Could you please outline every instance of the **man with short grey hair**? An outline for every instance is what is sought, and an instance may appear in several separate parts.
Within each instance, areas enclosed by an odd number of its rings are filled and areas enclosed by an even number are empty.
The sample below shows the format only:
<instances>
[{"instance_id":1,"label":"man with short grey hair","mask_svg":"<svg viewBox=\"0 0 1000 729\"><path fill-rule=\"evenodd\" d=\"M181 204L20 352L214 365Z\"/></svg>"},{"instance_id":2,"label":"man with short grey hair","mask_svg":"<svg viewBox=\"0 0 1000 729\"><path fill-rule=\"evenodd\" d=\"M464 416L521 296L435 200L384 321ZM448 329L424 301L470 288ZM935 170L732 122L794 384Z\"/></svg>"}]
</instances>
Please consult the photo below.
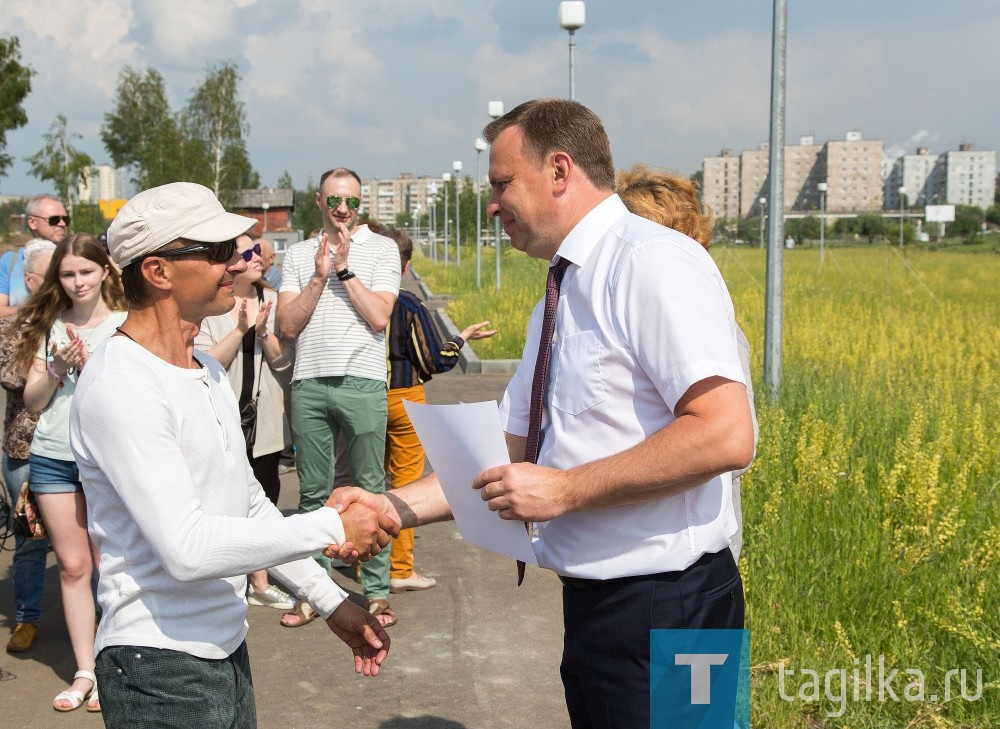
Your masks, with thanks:
<instances>
[{"instance_id":1,"label":"man with short grey hair","mask_svg":"<svg viewBox=\"0 0 1000 729\"><path fill-rule=\"evenodd\" d=\"M56 245L65 238L70 220L62 203L57 197L49 194L42 194L29 199L25 209L28 228L35 239L49 240ZM0 258L0 317L12 315L28 297L28 292L24 285L24 248L14 251L9 251Z\"/></svg>"}]
</instances>

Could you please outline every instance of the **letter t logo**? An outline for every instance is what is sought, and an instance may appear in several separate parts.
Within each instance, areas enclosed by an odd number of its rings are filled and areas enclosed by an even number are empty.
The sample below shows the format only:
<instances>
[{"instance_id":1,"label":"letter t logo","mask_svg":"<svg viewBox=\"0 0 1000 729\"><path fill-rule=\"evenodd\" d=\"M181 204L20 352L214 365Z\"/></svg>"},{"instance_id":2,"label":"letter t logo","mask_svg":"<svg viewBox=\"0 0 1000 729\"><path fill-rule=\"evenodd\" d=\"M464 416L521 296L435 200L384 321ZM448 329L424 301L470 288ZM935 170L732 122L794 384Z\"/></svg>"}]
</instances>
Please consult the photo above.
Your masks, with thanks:
<instances>
[{"instance_id":1,"label":"letter t logo","mask_svg":"<svg viewBox=\"0 0 1000 729\"><path fill-rule=\"evenodd\" d=\"M711 703L711 666L725 664L729 654L693 654L675 654L675 665L686 665L691 666L691 705L706 705Z\"/></svg>"}]
</instances>

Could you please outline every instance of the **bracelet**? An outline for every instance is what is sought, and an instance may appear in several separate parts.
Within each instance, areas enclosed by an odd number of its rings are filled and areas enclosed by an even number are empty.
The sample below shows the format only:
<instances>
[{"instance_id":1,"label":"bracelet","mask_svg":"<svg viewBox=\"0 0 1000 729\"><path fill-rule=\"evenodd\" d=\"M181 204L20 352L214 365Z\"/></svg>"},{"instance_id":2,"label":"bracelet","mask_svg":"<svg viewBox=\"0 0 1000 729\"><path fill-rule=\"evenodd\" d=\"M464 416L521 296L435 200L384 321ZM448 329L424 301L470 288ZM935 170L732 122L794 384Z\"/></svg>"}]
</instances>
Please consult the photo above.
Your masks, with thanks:
<instances>
[{"instance_id":1,"label":"bracelet","mask_svg":"<svg viewBox=\"0 0 1000 729\"><path fill-rule=\"evenodd\" d=\"M46 366L46 370L50 377L57 380L62 381L66 375L59 375L55 370L54 365L54 361L49 361Z\"/></svg>"},{"instance_id":2,"label":"bracelet","mask_svg":"<svg viewBox=\"0 0 1000 729\"><path fill-rule=\"evenodd\" d=\"M263 341L267 339L269 335L269 331L265 328L263 335L259 334L255 335L258 340Z\"/></svg>"},{"instance_id":3,"label":"bracelet","mask_svg":"<svg viewBox=\"0 0 1000 729\"><path fill-rule=\"evenodd\" d=\"M345 281L350 279L355 278L356 274L348 268L344 267L346 268L341 271L336 272L337 279L341 281Z\"/></svg>"}]
</instances>

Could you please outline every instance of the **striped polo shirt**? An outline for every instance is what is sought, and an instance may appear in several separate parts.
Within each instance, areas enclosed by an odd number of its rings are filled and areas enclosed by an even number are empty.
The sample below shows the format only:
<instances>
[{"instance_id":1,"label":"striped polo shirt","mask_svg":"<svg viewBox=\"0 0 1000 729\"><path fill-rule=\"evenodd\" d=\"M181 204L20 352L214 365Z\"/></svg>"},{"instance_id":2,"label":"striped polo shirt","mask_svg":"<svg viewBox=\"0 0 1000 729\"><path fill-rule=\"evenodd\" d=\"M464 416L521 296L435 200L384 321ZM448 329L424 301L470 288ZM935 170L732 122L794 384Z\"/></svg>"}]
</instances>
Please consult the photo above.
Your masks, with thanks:
<instances>
[{"instance_id":1,"label":"striped polo shirt","mask_svg":"<svg viewBox=\"0 0 1000 729\"><path fill-rule=\"evenodd\" d=\"M343 285L331 269L327 283L309 320L297 338L293 381L316 378L348 375L368 379L386 381L386 347L384 333L375 333L356 311ZM385 292L398 296L401 272L398 248L392 239L372 233L366 224L356 229L351 238L348 265L360 281L373 292ZM315 272L315 257L319 244L319 238L312 238L295 244L288 249L283 260L280 292L301 293Z\"/></svg>"}]
</instances>

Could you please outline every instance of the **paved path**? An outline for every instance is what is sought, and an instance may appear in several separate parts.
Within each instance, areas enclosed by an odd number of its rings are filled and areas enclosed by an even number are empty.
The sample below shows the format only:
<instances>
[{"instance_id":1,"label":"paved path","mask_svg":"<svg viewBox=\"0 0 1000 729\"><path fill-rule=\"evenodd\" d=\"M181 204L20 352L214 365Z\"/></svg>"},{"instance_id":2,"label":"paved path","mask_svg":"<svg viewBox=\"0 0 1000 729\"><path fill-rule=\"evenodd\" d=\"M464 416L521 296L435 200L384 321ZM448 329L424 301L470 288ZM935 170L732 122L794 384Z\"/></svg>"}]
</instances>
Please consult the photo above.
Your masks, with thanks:
<instances>
[{"instance_id":1,"label":"paved path","mask_svg":"<svg viewBox=\"0 0 1000 729\"><path fill-rule=\"evenodd\" d=\"M350 654L320 620L298 629L281 628L277 609L251 607L249 643L261 729L322 729L326 727L360 727L382 729L451 729L512 728L563 729L568 726L558 669L562 638L560 586L553 573L529 567L524 586L517 588L514 562L467 544L451 522L418 528L415 549L417 568L439 581L433 590L389 596L400 621L389 630L393 643L381 676L367 679L354 675ZM0 723L7 729L41 729L103 726L98 715L87 715L82 709L62 716L51 709L51 699L70 682L74 669L60 603L57 567L50 552L42 624L34 650L17 656L0 652ZM454 372L434 378L427 388L430 403L472 402L500 398L508 375L474 375ZM13 602L9 569L11 553L0 553L0 622L13 628ZM297 481L294 471L282 477L281 508L291 514L297 504ZM337 572L336 579L360 603L360 585Z\"/></svg>"}]
</instances>

